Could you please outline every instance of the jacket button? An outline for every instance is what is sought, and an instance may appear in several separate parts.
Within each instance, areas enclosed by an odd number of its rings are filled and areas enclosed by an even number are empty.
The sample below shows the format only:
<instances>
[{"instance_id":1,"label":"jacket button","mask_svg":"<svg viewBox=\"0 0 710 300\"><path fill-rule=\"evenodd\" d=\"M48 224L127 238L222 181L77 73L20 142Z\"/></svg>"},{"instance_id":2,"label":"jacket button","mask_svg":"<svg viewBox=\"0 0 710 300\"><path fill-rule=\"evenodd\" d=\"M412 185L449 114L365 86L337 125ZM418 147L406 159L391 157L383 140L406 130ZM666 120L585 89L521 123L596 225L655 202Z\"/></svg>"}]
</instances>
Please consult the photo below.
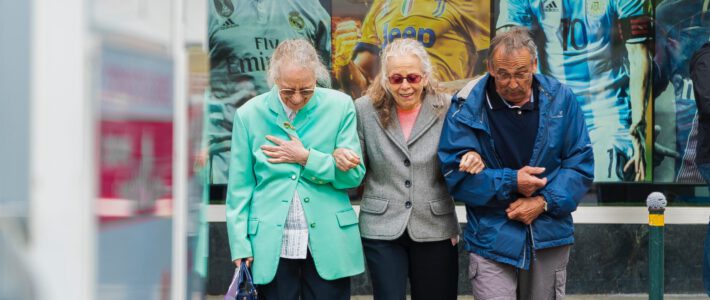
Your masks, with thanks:
<instances>
[{"instance_id":1,"label":"jacket button","mask_svg":"<svg viewBox=\"0 0 710 300\"><path fill-rule=\"evenodd\" d=\"M412 164L411 163L409 159L405 159L403 162L406 167L408 167Z\"/></svg>"},{"instance_id":2,"label":"jacket button","mask_svg":"<svg viewBox=\"0 0 710 300\"><path fill-rule=\"evenodd\" d=\"M412 185L410 180L406 180L405 183L405 187L409 188Z\"/></svg>"},{"instance_id":3,"label":"jacket button","mask_svg":"<svg viewBox=\"0 0 710 300\"><path fill-rule=\"evenodd\" d=\"M296 180L296 175L291 175L291 179L294 180Z\"/></svg>"},{"instance_id":4,"label":"jacket button","mask_svg":"<svg viewBox=\"0 0 710 300\"><path fill-rule=\"evenodd\" d=\"M311 223L310 226L311 228L315 228L316 227L316 223Z\"/></svg>"},{"instance_id":5,"label":"jacket button","mask_svg":"<svg viewBox=\"0 0 710 300\"><path fill-rule=\"evenodd\" d=\"M304 197L304 202L308 203L310 200L307 196L305 199Z\"/></svg>"},{"instance_id":6,"label":"jacket button","mask_svg":"<svg viewBox=\"0 0 710 300\"><path fill-rule=\"evenodd\" d=\"M405 207L407 208L411 208L412 204L412 202L410 201L406 201L405 203Z\"/></svg>"}]
</instances>

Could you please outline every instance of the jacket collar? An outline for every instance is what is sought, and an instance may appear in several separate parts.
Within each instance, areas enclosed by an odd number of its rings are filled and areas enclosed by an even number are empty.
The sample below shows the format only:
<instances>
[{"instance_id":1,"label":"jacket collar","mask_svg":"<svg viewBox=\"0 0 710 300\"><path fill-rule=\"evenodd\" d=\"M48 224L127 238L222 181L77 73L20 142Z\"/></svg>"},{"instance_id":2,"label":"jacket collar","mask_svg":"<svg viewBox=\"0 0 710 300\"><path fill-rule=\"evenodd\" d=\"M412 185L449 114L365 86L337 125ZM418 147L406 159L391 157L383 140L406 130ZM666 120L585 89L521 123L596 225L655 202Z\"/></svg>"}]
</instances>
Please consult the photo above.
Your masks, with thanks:
<instances>
[{"instance_id":1,"label":"jacket collar","mask_svg":"<svg viewBox=\"0 0 710 300\"><path fill-rule=\"evenodd\" d=\"M279 96L278 88L275 84L268 93L266 100L271 113L276 117L276 124L289 134L296 135L296 127L304 125L311 117L311 113L320 100L321 94L318 87L315 88L315 91L312 97L309 101L297 114L292 123L287 116L284 109L283 104Z\"/></svg>"},{"instance_id":2,"label":"jacket collar","mask_svg":"<svg viewBox=\"0 0 710 300\"><path fill-rule=\"evenodd\" d=\"M385 126L382 124L376 111L373 112L378 123L385 133L385 134L400 150L408 156L409 152L408 147L421 137L430 128L435 124L438 117L436 111L438 104L434 96L428 95L424 99L411 132L409 139L405 141L399 121L396 109L394 106L390 112L390 122L389 126Z\"/></svg>"},{"instance_id":3,"label":"jacket collar","mask_svg":"<svg viewBox=\"0 0 710 300\"><path fill-rule=\"evenodd\" d=\"M411 145L423 135L429 128L433 126L436 121L438 117L436 110L440 104L436 101L436 96L431 95L427 95L423 101L418 115L407 142L407 145Z\"/></svg>"},{"instance_id":4,"label":"jacket collar","mask_svg":"<svg viewBox=\"0 0 710 300\"><path fill-rule=\"evenodd\" d=\"M482 123L482 119L483 105L487 105L486 96L486 87L491 77L487 72L485 75L475 78L465 85L459 92L454 95L454 105L458 105L459 112L472 121L478 123ZM540 101L537 104L541 112L547 109L554 99L553 95L557 94L561 86L559 82L551 79L551 78L542 74L536 73L533 78L538 82L539 93L536 101Z\"/></svg>"}]
</instances>

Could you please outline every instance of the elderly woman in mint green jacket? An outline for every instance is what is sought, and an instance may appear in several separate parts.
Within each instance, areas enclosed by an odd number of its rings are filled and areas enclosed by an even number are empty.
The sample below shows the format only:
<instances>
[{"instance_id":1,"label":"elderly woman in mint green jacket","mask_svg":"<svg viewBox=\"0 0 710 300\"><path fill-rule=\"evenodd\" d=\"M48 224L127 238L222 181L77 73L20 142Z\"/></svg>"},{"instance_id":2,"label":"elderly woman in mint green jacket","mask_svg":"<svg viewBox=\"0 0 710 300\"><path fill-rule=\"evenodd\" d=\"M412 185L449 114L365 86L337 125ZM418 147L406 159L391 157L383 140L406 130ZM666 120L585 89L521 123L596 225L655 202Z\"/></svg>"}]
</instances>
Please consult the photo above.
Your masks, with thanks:
<instances>
[{"instance_id":1,"label":"elderly woman in mint green jacket","mask_svg":"<svg viewBox=\"0 0 710 300\"><path fill-rule=\"evenodd\" d=\"M356 129L356 115L352 99L341 92L316 86L317 80L329 80L327 70L320 61L313 46L304 40L286 40L279 45L271 58L268 74L270 83L274 84L272 90L249 101L236 111L234 122L227 200L227 224L232 258L238 266L243 259L252 260L254 282L258 285L261 299L350 299L350 277L364 271L364 261L357 217L350 203L346 189L358 186L364 177L365 169L362 163L346 171L337 169L331 154L337 148L350 148L359 155L361 151Z\"/></svg>"}]
</instances>

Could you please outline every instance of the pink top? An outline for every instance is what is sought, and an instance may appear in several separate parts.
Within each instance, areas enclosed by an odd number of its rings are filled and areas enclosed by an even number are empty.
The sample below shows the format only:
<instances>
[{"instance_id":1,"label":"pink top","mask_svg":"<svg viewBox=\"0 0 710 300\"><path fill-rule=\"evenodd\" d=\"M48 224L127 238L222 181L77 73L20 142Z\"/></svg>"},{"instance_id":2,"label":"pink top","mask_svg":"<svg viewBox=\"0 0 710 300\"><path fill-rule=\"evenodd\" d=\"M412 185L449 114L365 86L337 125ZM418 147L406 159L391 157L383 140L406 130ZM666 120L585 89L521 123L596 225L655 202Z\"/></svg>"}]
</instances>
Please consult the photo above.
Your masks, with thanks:
<instances>
[{"instance_id":1,"label":"pink top","mask_svg":"<svg viewBox=\"0 0 710 300\"><path fill-rule=\"evenodd\" d=\"M421 107L421 105L417 105L414 109L408 110L403 110L397 107L397 113L400 125L406 141L410 136L412 130Z\"/></svg>"}]
</instances>

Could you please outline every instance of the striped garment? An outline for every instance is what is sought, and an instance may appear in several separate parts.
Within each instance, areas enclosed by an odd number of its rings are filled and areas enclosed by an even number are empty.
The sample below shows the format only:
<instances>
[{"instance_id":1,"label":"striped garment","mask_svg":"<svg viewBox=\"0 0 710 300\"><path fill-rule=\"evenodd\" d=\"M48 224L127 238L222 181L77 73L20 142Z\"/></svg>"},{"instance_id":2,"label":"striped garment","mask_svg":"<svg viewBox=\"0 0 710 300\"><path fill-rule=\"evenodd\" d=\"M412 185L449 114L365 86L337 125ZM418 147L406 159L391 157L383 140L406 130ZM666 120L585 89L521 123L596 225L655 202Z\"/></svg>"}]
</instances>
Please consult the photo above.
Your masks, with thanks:
<instances>
[{"instance_id":1,"label":"striped garment","mask_svg":"<svg viewBox=\"0 0 710 300\"><path fill-rule=\"evenodd\" d=\"M280 257L290 259L304 259L307 257L308 241L308 231L307 222L300 198L297 191L294 191L294 195L292 199L286 221L284 227L284 231L282 239L281 253ZM293 111L285 105L282 105L291 123L294 120L297 112Z\"/></svg>"}]
</instances>

